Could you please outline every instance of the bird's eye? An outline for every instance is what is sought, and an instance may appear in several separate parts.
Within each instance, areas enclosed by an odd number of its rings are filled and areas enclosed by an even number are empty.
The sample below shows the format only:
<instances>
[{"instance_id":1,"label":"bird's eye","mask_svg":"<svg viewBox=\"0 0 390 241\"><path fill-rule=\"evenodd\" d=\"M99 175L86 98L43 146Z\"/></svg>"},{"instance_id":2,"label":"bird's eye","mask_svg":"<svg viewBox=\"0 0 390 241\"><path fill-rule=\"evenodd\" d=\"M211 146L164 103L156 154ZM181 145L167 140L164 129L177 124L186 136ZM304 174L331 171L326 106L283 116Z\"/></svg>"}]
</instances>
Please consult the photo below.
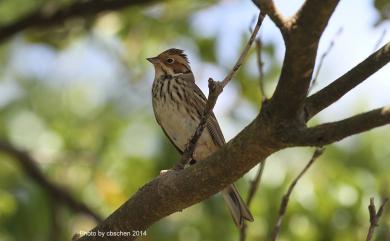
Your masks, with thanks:
<instances>
[{"instance_id":1,"label":"bird's eye","mask_svg":"<svg viewBox=\"0 0 390 241\"><path fill-rule=\"evenodd\" d=\"M170 64L174 63L174 59L170 58L169 58L165 61Z\"/></svg>"}]
</instances>

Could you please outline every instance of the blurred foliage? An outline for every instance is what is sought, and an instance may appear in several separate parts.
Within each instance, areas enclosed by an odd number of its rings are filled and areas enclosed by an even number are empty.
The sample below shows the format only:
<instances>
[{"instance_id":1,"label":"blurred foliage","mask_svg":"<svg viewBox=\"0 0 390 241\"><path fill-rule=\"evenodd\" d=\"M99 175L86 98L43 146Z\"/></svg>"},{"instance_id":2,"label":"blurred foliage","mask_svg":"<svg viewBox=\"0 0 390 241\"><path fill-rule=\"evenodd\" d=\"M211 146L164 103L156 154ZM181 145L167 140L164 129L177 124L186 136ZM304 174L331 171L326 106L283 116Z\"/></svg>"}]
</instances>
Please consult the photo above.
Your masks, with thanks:
<instances>
[{"instance_id":1,"label":"blurred foliage","mask_svg":"<svg viewBox=\"0 0 390 241\"><path fill-rule=\"evenodd\" d=\"M81 200L106 217L144 184L158 175L160 171L173 165L179 156L154 121L149 95L153 71L144 59L168 47L178 45L186 47L203 62L213 66L223 66L221 71L227 71L229 66L217 56L218 37L195 32L191 26L191 15L212 5L215 1L192 1L173 0L148 7L135 7L116 12L110 12L86 19L72 19L62 25L45 29L32 29L20 34L0 47L0 135L18 147L25 149L38 160L39 166L49 179L68 187L77 199ZM363 240L368 226L368 197L389 194L389 184L390 131L383 128L330 147L301 181L293 193L279 240L304 240L334 241ZM12 158L0 153L0 241L16 241L69 240L74 233L88 230L96 224L92 219L69 210L50 198L45 191L21 171ZM220 195L216 196L168 217L153 225L142 240L166 241L237 240L238 235ZM311 150L294 148L273 155L265 168L264 180L251 208L255 216L255 222L249 225L248 241L269 239L281 198L288 185L309 158ZM238 97L233 99L222 121L236 129L242 127L257 113L261 100L255 51L253 49L248 61L240 70L232 85ZM2 0L0 4L0 22L5 24L16 20L33 9L55 7L72 1L36 0ZM265 42L262 52L265 65L265 85L272 90L280 70L280 64L275 56L275 42ZM378 240L390 240L390 219L386 210L378 233ZM245 198L254 170L237 184ZM375 1L379 9L385 9L386 4ZM249 33L242 33L242 43L247 39ZM194 65L205 67L194 60Z\"/></svg>"},{"instance_id":2,"label":"blurred foliage","mask_svg":"<svg viewBox=\"0 0 390 241\"><path fill-rule=\"evenodd\" d=\"M377 10L379 14L379 18L377 21L376 25L378 25L383 22L385 21L389 21L390 19L390 2L387 0L375 0L374 3L374 5Z\"/></svg>"}]
</instances>

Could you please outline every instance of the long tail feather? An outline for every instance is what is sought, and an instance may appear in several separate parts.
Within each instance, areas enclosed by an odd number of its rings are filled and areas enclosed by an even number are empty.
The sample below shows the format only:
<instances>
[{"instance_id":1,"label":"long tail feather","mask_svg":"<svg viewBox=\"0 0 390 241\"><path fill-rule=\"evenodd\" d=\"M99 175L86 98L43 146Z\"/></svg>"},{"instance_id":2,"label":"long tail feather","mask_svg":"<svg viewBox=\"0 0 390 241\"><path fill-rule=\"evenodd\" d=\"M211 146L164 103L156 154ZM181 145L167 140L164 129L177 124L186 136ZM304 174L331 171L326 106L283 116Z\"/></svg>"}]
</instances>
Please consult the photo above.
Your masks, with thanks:
<instances>
[{"instance_id":1,"label":"long tail feather","mask_svg":"<svg viewBox=\"0 0 390 241\"><path fill-rule=\"evenodd\" d=\"M233 184L222 190L222 194L231 214L233 218L234 222L238 228L242 228L245 219L252 222L254 220L252 215L245 203L242 199L236 187Z\"/></svg>"}]
</instances>

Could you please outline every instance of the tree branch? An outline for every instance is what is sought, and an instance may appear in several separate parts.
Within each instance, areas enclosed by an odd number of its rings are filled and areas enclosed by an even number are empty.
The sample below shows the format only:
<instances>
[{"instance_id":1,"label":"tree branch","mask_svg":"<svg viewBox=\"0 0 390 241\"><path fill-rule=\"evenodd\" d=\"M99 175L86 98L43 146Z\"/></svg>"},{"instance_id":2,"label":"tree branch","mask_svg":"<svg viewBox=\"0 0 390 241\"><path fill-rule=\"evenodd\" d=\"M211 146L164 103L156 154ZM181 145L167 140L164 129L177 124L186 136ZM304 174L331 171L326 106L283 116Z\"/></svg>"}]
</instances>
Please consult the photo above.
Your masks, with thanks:
<instances>
[{"instance_id":1,"label":"tree branch","mask_svg":"<svg viewBox=\"0 0 390 241\"><path fill-rule=\"evenodd\" d=\"M233 139L205 160L198 162L194 165L179 172L169 172L156 178L144 186L104 221L92 230L91 233L101 233L138 230L144 230L152 224L162 218L190 206L211 196L239 178L261 161L273 153L289 146L322 146L339 140L348 136L390 123L390 107L378 109L358 115L342 121L324 124L319 126L302 130L292 128L289 135L284 136L283 142L275 133L277 133L270 124L271 118L264 107L258 117ZM82 236L79 241L110 240L133 240L137 237L120 236L104 238L93 236Z\"/></svg>"},{"instance_id":2,"label":"tree branch","mask_svg":"<svg viewBox=\"0 0 390 241\"><path fill-rule=\"evenodd\" d=\"M283 34L287 34L288 29L286 21L280 12L279 12L274 3L273 0L252 0L253 3L263 12L271 18L274 23L275 23L282 33Z\"/></svg>"},{"instance_id":3,"label":"tree branch","mask_svg":"<svg viewBox=\"0 0 390 241\"><path fill-rule=\"evenodd\" d=\"M49 12L45 11L40 8L22 17L11 23L0 26L0 43L6 40L17 33L29 28L33 28L46 27L60 24L71 18L80 17L84 17L87 15L94 15L101 12L122 9L129 6L145 4L155 2L155 0L129 0L125 1L121 0L88 0L86 1L74 1L72 4L54 9Z\"/></svg>"},{"instance_id":4,"label":"tree branch","mask_svg":"<svg viewBox=\"0 0 390 241\"><path fill-rule=\"evenodd\" d=\"M289 201L289 199L293 190L300 179L307 171L316 160L323 154L324 150L324 148L316 148L310 160L306 165L304 168L293 181L290 185L287 191L284 195L281 202L277 220L275 224L274 228L272 232L271 241L276 241L277 238L279 234L281 226Z\"/></svg>"},{"instance_id":5,"label":"tree branch","mask_svg":"<svg viewBox=\"0 0 390 241\"><path fill-rule=\"evenodd\" d=\"M200 161L193 165L178 172L171 171L159 176L145 185L118 209L112 213L109 217L95 228L91 230L92 233L99 231L105 233L112 231L121 231L144 230L152 224L160 219L173 213L179 211L205 199L218 192L228 185L234 182L257 164L271 154L283 147L274 145L274 141L270 140L266 126L262 125L263 121L258 117L237 136L205 160ZM84 236L79 239L80 241L109 240L127 241L136 239L136 237L121 236L114 239L109 237L104 239L94 236Z\"/></svg>"},{"instance_id":6,"label":"tree branch","mask_svg":"<svg viewBox=\"0 0 390 241\"><path fill-rule=\"evenodd\" d=\"M286 51L280 78L274 94L270 102L274 109L278 112L275 117L281 124L291 125L291 119L295 119L303 122L301 114L303 103L306 98L309 89L316 58L319 40L339 0L307 0L302 7L292 19L289 33L287 38L285 38L286 47ZM280 121L289 119L284 124Z\"/></svg>"},{"instance_id":7,"label":"tree branch","mask_svg":"<svg viewBox=\"0 0 390 241\"><path fill-rule=\"evenodd\" d=\"M91 235L82 236L79 241L106 240L133 240L137 238L133 236L98 237L93 233L124 232L147 229L150 225L164 217L188 207L209 197L235 181L260 162L273 153L284 148L294 146L322 146L339 140L348 136L368 130L372 128L390 123L390 106L375 110L340 121L321 125L311 128L294 125L303 108L311 78L319 39L338 1L334 0L307 0L302 8L290 22L288 26L290 31L285 37L287 48L281 76L275 93L272 99L264 105L255 120L230 141L206 159L178 172L169 172L156 178L142 187L126 202L95 228L91 230ZM237 70L245 55L243 53L230 74L222 81L216 82L211 79L210 83L217 84L220 92ZM213 91L211 87L209 97L211 111L216 99L211 103ZM207 121L207 110L202 117ZM279 128L281 124L288 128Z\"/></svg>"},{"instance_id":8,"label":"tree branch","mask_svg":"<svg viewBox=\"0 0 390 241\"><path fill-rule=\"evenodd\" d=\"M174 169L183 169L186 164L192 159L193 153L195 149L197 141L198 141L203 131L206 126L207 120L211 114L214 107L216 103L218 97L222 92L224 87L228 84L242 64L249 51L250 48L254 41L262 23L265 16L266 15L260 11L257 21L256 25L254 29L248 42L244 48L239 58L236 62L234 66L231 70L223 80L219 82L214 81L211 77L208 81L209 93L208 98L205 109L203 111L201 119L199 124L194 134L186 146L186 147L180 160L176 165Z\"/></svg>"},{"instance_id":9,"label":"tree branch","mask_svg":"<svg viewBox=\"0 0 390 241\"><path fill-rule=\"evenodd\" d=\"M390 41L377 51L353 68L343 75L321 90L307 98L305 102L305 110L306 120L310 119L318 113L332 104L338 100L347 93L365 80L370 76L387 64L390 60Z\"/></svg>"},{"instance_id":10,"label":"tree branch","mask_svg":"<svg viewBox=\"0 0 390 241\"><path fill-rule=\"evenodd\" d=\"M67 206L71 209L76 212L85 214L95 219L99 224L102 220L102 218L85 204L75 199L66 189L55 184L48 180L38 167L35 160L25 152L20 150L3 140L0 140L0 151L1 151L13 157L19 164L25 173L48 193L52 199Z\"/></svg>"},{"instance_id":11,"label":"tree branch","mask_svg":"<svg viewBox=\"0 0 390 241\"><path fill-rule=\"evenodd\" d=\"M293 31L299 34L305 33L306 36L303 37L309 40L319 40L330 18L339 2L339 0L306 0L305 2L295 15L292 21L293 21L292 25Z\"/></svg>"},{"instance_id":12,"label":"tree branch","mask_svg":"<svg viewBox=\"0 0 390 241\"><path fill-rule=\"evenodd\" d=\"M372 238L376 227L378 226L379 220L383 212L385 206L388 200L388 198L386 198L383 200L381 205L378 211L376 211L376 207L374 202L374 198L370 198L370 204L368 207L370 218L370 226L367 234L366 241L370 241Z\"/></svg>"},{"instance_id":13,"label":"tree branch","mask_svg":"<svg viewBox=\"0 0 390 241\"><path fill-rule=\"evenodd\" d=\"M370 130L374 128L386 125L390 123L390 106L386 106L381 108L380 108L351 117L346 119L334 122L322 124L311 128L308 128L302 131L297 130L292 132L288 139L290 140L293 145L302 146L323 146L340 140L350 136Z\"/></svg>"}]
</instances>

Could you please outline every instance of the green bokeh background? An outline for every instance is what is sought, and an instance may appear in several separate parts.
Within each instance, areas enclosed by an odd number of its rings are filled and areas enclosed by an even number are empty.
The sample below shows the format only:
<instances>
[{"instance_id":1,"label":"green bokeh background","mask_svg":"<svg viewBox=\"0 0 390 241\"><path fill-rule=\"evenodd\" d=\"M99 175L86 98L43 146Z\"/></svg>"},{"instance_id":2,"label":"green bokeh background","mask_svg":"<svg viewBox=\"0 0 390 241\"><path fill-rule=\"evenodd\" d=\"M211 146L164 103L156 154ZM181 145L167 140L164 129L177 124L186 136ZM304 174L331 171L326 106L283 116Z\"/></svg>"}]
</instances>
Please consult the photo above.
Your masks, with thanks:
<instances>
[{"instance_id":1,"label":"green bokeh background","mask_svg":"<svg viewBox=\"0 0 390 241\"><path fill-rule=\"evenodd\" d=\"M225 72L230 66L216 57L218 42L215 36L207 37L191 29L191 18L197 11L216 5L217 1L191 1L171 0L147 7L143 6L66 21L63 25L40 29L28 29L0 45L0 86L10 88L0 92L5 100L0 102L0 136L19 148L26 150L36 159L40 168L49 179L67 188L77 198L105 217L117 208L144 184L158 175L161 169L170 168L179 157L155 122L152 112L149 93L154 72L143 58L155 55L166 46L179 45L187 46L200 61L218 65ZM390 192L390 128L384 127L328 147L326 152L301 180L292 195L279 240L355 241L364 239L369 225L367 206L372 195L378 201ZM0 153L0 241L18 241L69 240L74 233L94 227L94 220L87 216L76 213L52 199L47 192L26 175L10 156ZM238 234L219 194L205 201L161 220L150 228L143 240L164 241L168 240L197 241L238 240ZM281 198L287 186L309 159L313 150L308 148L294 148L272 155L267 163L263 181L251 207L256 220L248 226L248 241L269 239ZM238 98L223 113L222 119L226 118L236 128L245 126L259 109L261 98L255 60L255 52L251 51L247 65L240 70L231 87ZM52 67L38 65L37 75L24 71L19 62L24 60L23 52L35 48L38 56L48 54L60 58L72 47L76 58L88 53L88 47L103 55L106 61L100 65L112 64L110 73L104 73L86 68L83 73L71 73L78 61L64 62L56 67L71 77L41 75L39 69ZM71 3L73 1L35 0L2 0L0 4L0 22L4 24L14 21L34 9ZM265 85L272 89L280 71L280 63L275 56L276 43L266 42L262 50L267 64ZM386 210L376 234L378 240L390 240L390 218ZM249 184L255 173L255 169L237 182L242 195L246 197ZM389 5L384 1L375 1L380 21L386 21ZM109 83L95 82L96 73L108 75ZM352 107L359 112L365 109L365 102ZM248 32L242 35L242 42L246 41ZM32 65L33 61L26 59L25 65ZM103 94L101 88L108 88Z\"/></svg>"}]
</instances>

